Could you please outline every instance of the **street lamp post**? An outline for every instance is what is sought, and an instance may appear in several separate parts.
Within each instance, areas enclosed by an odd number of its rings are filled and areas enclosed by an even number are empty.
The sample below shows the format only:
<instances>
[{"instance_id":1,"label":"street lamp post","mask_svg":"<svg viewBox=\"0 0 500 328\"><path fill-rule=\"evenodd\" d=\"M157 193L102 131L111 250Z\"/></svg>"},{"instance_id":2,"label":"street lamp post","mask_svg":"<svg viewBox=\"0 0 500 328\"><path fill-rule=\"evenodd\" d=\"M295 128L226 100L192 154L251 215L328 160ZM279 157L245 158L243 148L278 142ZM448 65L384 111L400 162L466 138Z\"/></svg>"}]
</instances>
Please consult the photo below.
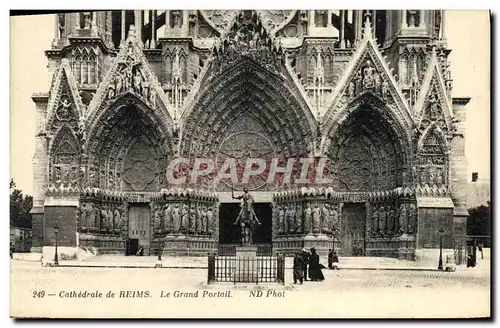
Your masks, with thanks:
<instances>
[{"instance_id":1,"label":"street lamp post","mask_svg":"<svg viewBox=\"0 0 500 328\"><path fill-rule=\"evenodd\" d=\"M54 227L55 239L55 250L54 261L54 265L59 265L58 256L58 237L59 227L57 223Z\"/></svg>"},{"instance_id":2,"label":"street lamp post","mask_svg":"<svg viewBox=\"0 0 500 328\"><path fill-rule=\"evenodd\" d=\"M440 252L439 257L438 270L443 270L443 264L442 253L443 243L444 229L442 228L439 229L440 243Z\"/></svg>"}]
</instances>

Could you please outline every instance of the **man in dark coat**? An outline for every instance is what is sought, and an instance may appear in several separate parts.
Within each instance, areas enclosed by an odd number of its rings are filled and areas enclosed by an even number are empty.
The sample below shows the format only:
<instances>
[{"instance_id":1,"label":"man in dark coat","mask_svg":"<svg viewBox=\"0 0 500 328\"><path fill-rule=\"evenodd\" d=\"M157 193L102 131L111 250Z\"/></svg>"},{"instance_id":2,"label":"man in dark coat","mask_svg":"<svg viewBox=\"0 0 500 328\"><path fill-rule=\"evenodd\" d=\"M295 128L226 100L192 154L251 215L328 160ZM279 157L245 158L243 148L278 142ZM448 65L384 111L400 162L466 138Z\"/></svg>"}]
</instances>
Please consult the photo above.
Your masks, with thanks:
<instances>
[{"instance_id":1,"label":"man in dark coat","mask_svg":"<svg viewBox=\"0 0 500 328\"><path fill-rule=\"evenodd\" d=\"M293 272L294 284L296 284L298 280L301 284L303 284L304 262L303 256L298 252L296 252L294 258L293 268Z\"/></svg>"},{"instance_id":2,"label":"man in dark coat","mask_svg":"<svg viewBox=\"0 0 500 328\"><path fill-rule=\"evenodd\" d=\"M303 275L304 281L308 281L307 276L308 278L308 269L309 259L309 255L308 251L304 248L303 248L300 253L303 259Z\"/></svg>"}]
</instances>

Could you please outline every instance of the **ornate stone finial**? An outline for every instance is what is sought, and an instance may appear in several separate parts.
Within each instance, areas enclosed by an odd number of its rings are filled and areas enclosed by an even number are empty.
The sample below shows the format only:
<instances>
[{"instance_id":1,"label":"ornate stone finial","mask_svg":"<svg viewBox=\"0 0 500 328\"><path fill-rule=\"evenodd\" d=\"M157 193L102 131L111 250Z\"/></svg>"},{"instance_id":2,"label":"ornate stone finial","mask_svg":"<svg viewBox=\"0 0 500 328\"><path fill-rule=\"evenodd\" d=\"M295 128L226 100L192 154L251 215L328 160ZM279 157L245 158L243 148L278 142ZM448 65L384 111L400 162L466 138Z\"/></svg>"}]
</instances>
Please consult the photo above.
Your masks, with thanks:
<instances>
[{"instance_id":1,"label":"ornate stone finial","mask_svg":"<svg viewBox=\"0 0 500 328\"><path fill-rule=\"evenodd\" d=\"M372 30L371 21L370 16L371 18L371 13L368 12L365 16L366 17L364 30L363 33L363 37L365 38L370 37L368 38L372 38Z\"/></svg>"},{"instance_id":2,"label":"ornate stone finial","mask_svg":"<svg viewBox=\"0 0 500 328\"><path fill-rule=\"evenodd\" d=\"M128 38L131 40L135 39L136 35L136 29L134 25L132 23L129 28L128 34Z\"/></svg>"}]
</instances>

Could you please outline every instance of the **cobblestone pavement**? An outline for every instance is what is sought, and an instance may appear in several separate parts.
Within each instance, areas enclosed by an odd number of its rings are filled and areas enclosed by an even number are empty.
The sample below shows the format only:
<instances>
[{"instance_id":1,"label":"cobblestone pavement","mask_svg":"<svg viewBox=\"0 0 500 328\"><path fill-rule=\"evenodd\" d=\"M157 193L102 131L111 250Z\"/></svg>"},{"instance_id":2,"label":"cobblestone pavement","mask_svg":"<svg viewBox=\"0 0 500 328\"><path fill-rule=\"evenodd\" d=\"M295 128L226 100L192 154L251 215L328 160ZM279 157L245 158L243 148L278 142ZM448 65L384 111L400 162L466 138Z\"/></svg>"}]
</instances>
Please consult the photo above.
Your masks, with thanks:
<instances>
[{"instance_id":1,"label":"cobblestone pavement","mask_svg":"<svg viewBox=\"0 0 500 328\"><path fill-rule=\"evenodd\" d=\"M200 269L104 268L42 267L38 264L11 260L11 314L22 315L22 309L31 309L27 312L32 315L60 314L60 309L65 309L65 316L74 317L88 316L105 317L109 315L110 304L115 314L130 317L189 317L198 315L204 317L234 316L243 317L327 317L345 318L362 317L464 317L489 315L490 275L488 270L469 269L450 273L445 272L372 270L323 270L326 279L322 282L306 282L302 285L293 285L292 271L286 270L286 286L272 285L260 285L206 284L206 270ZM150 291L149 298L98 300L60 298L59 292L72 290L93 292L122 291ZM215 293L231 291L231 299L221 298L202 298L201 293L199 299L183 298L173 300L161 297L161 292L172 292L177 291L190 293L199 292ZM255 299L249 296L250 290L264 289L264 299ZM44 300L32 296L34 291L46 291ZM276 294L266 297L266 290L274 290Z\"/></svg>"}]
</instances>

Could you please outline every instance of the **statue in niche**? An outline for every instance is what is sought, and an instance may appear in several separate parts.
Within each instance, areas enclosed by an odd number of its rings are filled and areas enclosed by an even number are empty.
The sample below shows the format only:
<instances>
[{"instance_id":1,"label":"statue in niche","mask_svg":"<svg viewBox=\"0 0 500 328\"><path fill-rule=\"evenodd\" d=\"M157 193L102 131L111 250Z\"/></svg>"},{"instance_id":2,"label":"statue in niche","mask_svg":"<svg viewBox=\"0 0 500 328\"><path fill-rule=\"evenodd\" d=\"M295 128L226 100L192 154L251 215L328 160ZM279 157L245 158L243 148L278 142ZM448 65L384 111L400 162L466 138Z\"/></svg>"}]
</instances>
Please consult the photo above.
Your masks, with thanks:
<instances>
[{"instance_id":1,"label":"statue in niche","mask_svg":"<svg viewBox=\"0 0 500 328\"><path fill-rule=\"evenodd\" d=\"M203 215L201 203L197 205L196 214L196 233L200 234L203 230Z\"/></svg>"},{"instance_id":2,"label":"statue in niche","mask_svg":"<svg viewBox=\"0 0 500 328\"><path fill-rule=\"evenodd\" d=\"M379 94L381 93L381 80L380 76L376 71L374 74L374 88L376 93Z\"/></svg>"},{"instance_id":3,"label":"statue in niche","mask_svg":"<svg viewBox=\"0 0 500 328\"><path fill-rule=\"evenodd\" d=\"M173 10L175 11L172 11L172 16L173 28L180 28L182 26L181 17L181 12L177 10Z\"/></svg>"},{"instance_id":4,"label":"statue in niche","mask_svg":"<svg viewBox=\"0 0 500 328\"><path fill-rule=\"evenodd\" d=\"M211 208L210 205L207 209L206 216L206 232L209 234L211 234L213 230L213 213Z\"/></svg>"},{"instance_id":5,"label":"statue in niche","mask_svg":"<svg viewBox=\"0 0 500 328\"><path fill-rule=\"evenodd\" d=\"M189 233L194 233L196 228L197 214L196 203L191 203L189 217Z\"/></svg>"},{"instance_id":6,"label":"statue in niche","mask_svg":"<svg viewBox=\"0 0 500 328\"><path fill-rule=\"evenodd\" d=\"M154 229L160 229L161 227L160 209L160 208L161 207L157 206L154 213Z\"/></svg>"},{"instance_id":7,"label":"statue in niche","mask_svg":"<svg viewBox=\"0 0 500 328\"><path fill-rule=\"evenodd\" d=\"M80 231L85 232L87 228L87 209L86 204L82 204L79 209L79 215L80 221L79 219L80 225Z\"/></svg>"},{"instance_id":8,"label":"statue in niche","mask_svg":"<svg viewBox=\"0 0 500 328\"><path fill-rule=\"evenodd\" d=\"M278 222L279 228L278 226L278 231L282 234L286 233L285 232L285 215L286 205L283 205L279 207Z\"/></svg>"},{"instance_id":9,"label":"statue in niche","mask_svg":"<svg viewBox=\"0 0 500 328\"><path fill-rule=\"evenodd\" d=\"M436 171L436 178L435 180L437 185L440 186L443 184L443 177L442 170L439 168L437 168Z\"/></svg>"},{"instance_id":10,"label":"statue in niche","mask_svg":"<svg viewBox=\"0 0 500 328\"><path fill-rule=\"evenodd\" d=\"M295 224L295 231L299 233L303 231L302 223L303 211L302 204L300 203L298 203L296 207Z\"/></svg>"},{"instance_id":11,"label":"statue in niche","mask_svg":"<svg viewBox=\"0 0 500 328\"><path fill-rule=\"evenodd\" d=\"M379 230L381 233L385 233L386 229L386 214L385 210L383 206L382 205L379 209Z\"/></svg>"},{"instance_id":12,"label":"statue in niche","mask_svg":"<svg viewBox=\"0 0 500 328\"><path fill-rule=\"evenodd\" d=\"M420 176L420 182L422 186L426 184L427 183L426 178L425 169L421 169Z\"/></svg>"},{"instance_id":13,"label":"statue in niche","mask_svg":"<svg viewBox=\"0 0 500 328\"><path fill-rule=\"evenodd\" d=\"M202 208L201 213L201 220L200 220L202 224L202 233L206 233L207 231L207 208L205 204Z\"/></svg>"},{"instance_id":14,"label":"statue in niche","mask_svg":"<svg viewBox=\"0 0 500 328\"><path fill-rule=\"evenodd\" d=\"M145 99L150 99L150 85L147 79L144 79L142 82L142 94Z\"/></svg>"},{"instance_id":15,"label":"statue in niche","mask_svg":"<svg viewBox=\"0 0 500 328\"><path fill-rule=\"evenodd\" d=\"M374 234L378 232L380 230L379 227L379 214L376 206L374 206L374 210L372 216L372 230Z\"/></svg>"},{"instance_id":16,"label":"statue in niche","mask_svg":"<svg viewBox=\"0 0 500 328\"><path fill-rule=\"evenodd\" d=\"M304 233L308 234L309 233L311 232L312 214L312 211L310 203L307 203L304 212Z\"/></svg>"},{"instance_id":17,"label":"statue in niche","mask_svg":"<svg viewBox=\"0 0 500 328\"><path fill-rule=\"evenodd\" d=\"M124 81L122 80L124 79L123 74L125 74L121 71L118 71L116 76L115 79L115 83L116 93L117 95L121 93L122 92L123 84Z\"/></svg>"},{"instance_id":18,"label":"statue in niche","mask_svg":"<svg viewBox=\"0 0 500 328\"><path fill-rule=\"evenodd\" d=\"M329 204L324 203L322 207L322 217L321 232L325 233L329 233L330 219Z\"/></svg>"},{"instance_id":19,"label":"statue in niche","mask_svg":"<svg viewBox=\"0 0 500 328\"><path fill-rule=\"evenodd\" d=\"M178 203L176 203L173 207L171 217L172 215L172 231L175 233L179 232L180 228L185 229L187 220L187 211L186 209L186 214L184 216L184 210L186 206L186 204L184 204L184 206L182 210L183 214L181 219L181 210ZM186 218L183 217L186 216Z\"/></svg>"},{"instance_id":20,"label":"statue in niche","mask_svg":"<svg viewBox=\"0 0 500 328\"><path fill-rule=\"evenodd\" d=\"M90 29L91 27L92 13L90 12L83 12L82 15L83 13L84 29Z\"/></svg>"},{"instance_id":21,"label":"statue in niche","mask_svg":"<svg viewBox=\"0 0 500 328\"><path fill-rule=\"evenodd\" d=\"M408 227L407 232L410 234L416 233L415 232L414 226L416 226L416 208L414 204L410 204L409 208L408 219Z\"/></svg>"},{"instance_id":22,"label":"statue in niche","mask_svg":"<svg viewBox=\"0 0 500 328\"><path fill-rule=\"evenodd\" d=\"M65 14L58 14L58 23L59 39L61 39L64 37L65 25Z\"/></svg>"},{"instance_id":23,"label":"statue in niche","mask_svg":"<svg viewBox=\"0 0 500 328\"><path fill-rule=\"evenodd\" d=\"M165 204L163 208L164 216L164 226L165 226L167 230L171 231L173 229L172 214L172 209L171 205L167 203L168 204Z\"/></svg>"},{"instance_id":24,"label":"statue in niche","mask_svg":"<svg viewBox=\"0 0 500 328\"><path fill-rule=\"evenodd\" d=\"M387 230L391 231L391 232L395 231L395 214L393 209L392 206L389 205L387 208Z\"/></svg>"},{"instance_id":25,"label":"statue in niche","mask_svg":"<svg viewBox=\"0 0 500 328\"><path fill-rule=\"evenodd\" d=\"M141 74L139 70L136 70L136 72L133 78L133 88L136 93L141 95L142 93L141 85L142 83L142 78Z\"/></svg>"},{"instance_id":26,"label":"statue in niche","mask_svg":"<svg viewBox=\"0 0 500 328\"><path fill-rule=\"evenodd\" d=\"M112 210L110 206L108 206L107 213L108 220L108 224L107 229L112 232L114 228L114 216Z\"/></svg>"},{"instance_id":27,"label":"statue in niche","mask_svg":"<svg viewBox=\"0 0 500 328\"><path fill-rule=\"evenodd\" d=\"M389 83L386 81L382 81L381 86L381 94L384 99L387 99L389 96Z\"/></svg>"},{"instance_id":28,"label":"statue in niche","mask_svg":"<svg viewBox=\"0 0 500 328\"><path fill-rule=\"evenodd\" d=\"M121 222L121 215L119 210L117 206L114 211L114 228L115 232L118 232L120 230Z\"/></svg>"},{"instance_id":29,"label":"statue in niche","mask_svg":"<svg viewBox=\"0 0 500 328\"><path fill-rule=\"evenodd\" d=\"M312 211L312 227L313 233L319 233L320 231L321 210L319 207L320 206L316 203Z\"/></svg>"},{"instance_id":30,"label":"statue in niche","mask_svg":"<svg viewBox=\"0 0 500 328\"><path fill-rule=\"evenodd\" d=\"M358 70L355 75L354 78L355 88L355 92L359 94L360 92L361 94L362 86L362 75L360 70Z\"/></svg>"},{"instance_id":31,"label":"statue in niche","mask_svg":"<svg viewBox=\"0 0 500 328\"><path fill-rule=\"evenodd\" d=\"M125 70L125 79L124 83L125 87L125 91L132 89L133 77L133 75L132 66L128 66Z\"/></svg>"},{"instance_id":32,"label":"statue in niche","mask_svg":"<svg viewBox=\"0 0 500 328\"><path fill-rule=\"evenodd\" d=\"M284 212L283 229L283 233L285 234L287 233L289 229L288 224L288 218L289 204L287 203L285 203L284 208Z\"/></svg>"},{"instance_id":33,"label":"statue in niche","mask_svg":"<svg viewBox=\"0 0 500 328\"><path fill-rule=\"evenodd\" d=\"M121 218L122 226L122 235L128 235L128 216L127 209L125 206L125 209L122 209L122 214Z\"/></svg>"},{"instance_id":34,"label":"statue in niche","mask_svg":"<svg viewBox=\"0 0 500 328\"><path fill-rule=\"evenodd\" d=\"M351 81L348 86L348 97L351 98L355 97L355 84Z\"/></svg>"},{"instance_id":35,"label":"statue in niche","mask_svg":"<svg viewBox=\"0 0 500 328\"><path fill-rule=\"evenodd\" d=\"M114 86L112 85L110 85L108 89L107 97L108 101L110 101L114 99L115 97L115 93Z\"/></svg>"},{"instance_id":36,"label":"statue in niche","mask_svg":"<svg viewBox=\"0 0 500 328\"><path fill-rule=\"evenodd\" d=\"M289 207L287 214L287 222L288 228L287 232L290 233L294 232L295 230L295 204L290 202Z\"/></svg>"},{"instance_id":37,"label":"statue in niche","mask_svg":"<svg viewBox=\"0 0 500 328\"><path fill-rule=\"evenodd\" d=\"M100 228L101 226L101 232L106 232L106 231L108 224L108 218L106 209L105 205L101 205L101 223Z\"/></svg>"},{"instance_id":38,"label":"statue in niche","mask_svg":"<svg viewBox=\"0 0 500 328\"><path fill-rule=\"evenodd\" d=\"M428 171L428 180L430 185L434 185L435 173L435 167L430 167Z\"/></svg>"},{"instance_id":39,"label":"statue in niche","mask_svg":"<svg viewBox=\"0 0 500 328\"><path fill-rule=\"evenodd\" d=\"M181 216L182 221L181 222L181 229L184 231L188 231L189 229L189 209L187 204L185 202L182 206L182 209L180 214ZM178 205L179 204L176 204L176 208Z\"/></svg>"},{"instance_id":40,"label":"statue in niche","mask_svg":"<svg viewBox=\"0 0 500 328\"><path fill-rule=\"evenodd\" d=\"M331 232L335 231L339 231L339 221L338 214L333 205L330 205L330 230Z\"/></svg>"},{"instance_id":41,"label":"statue in niche","mask_svg":"<svg viewBox=\"0 0 500 328\"><path fill-rule=\"evenodd\" d=\"M366 65L363 69L363 89L373 89L375 85L375 78L374 76L376 72L370 60L366 60Z\"/></svg>"},{"instance_id":42,"label":"statue in niche","mask_svg":"<svg viewBox=\"0 0 500 328\"><path fill-rule=\"evenodd\" d=\"M399 225L399 233L402 234L405 232L404 230L406 219L406 214L407 214L406 210L406 206L403 204L400 205L399 214L399 219L398 217Z\"/></svg>"},{"instance_id":43,"label":"statue in niche","mask_svg":"<svg viewBox=\"0 0 500 328\"><path fill-rule=\"evenodd\" d=\"M88 215L87 224L87 230L90 232L94 232L93 230L96 226L96 214L95 209L92 203L88 203L90 204L87 204Z\"/></svg>"}]
</instances>

